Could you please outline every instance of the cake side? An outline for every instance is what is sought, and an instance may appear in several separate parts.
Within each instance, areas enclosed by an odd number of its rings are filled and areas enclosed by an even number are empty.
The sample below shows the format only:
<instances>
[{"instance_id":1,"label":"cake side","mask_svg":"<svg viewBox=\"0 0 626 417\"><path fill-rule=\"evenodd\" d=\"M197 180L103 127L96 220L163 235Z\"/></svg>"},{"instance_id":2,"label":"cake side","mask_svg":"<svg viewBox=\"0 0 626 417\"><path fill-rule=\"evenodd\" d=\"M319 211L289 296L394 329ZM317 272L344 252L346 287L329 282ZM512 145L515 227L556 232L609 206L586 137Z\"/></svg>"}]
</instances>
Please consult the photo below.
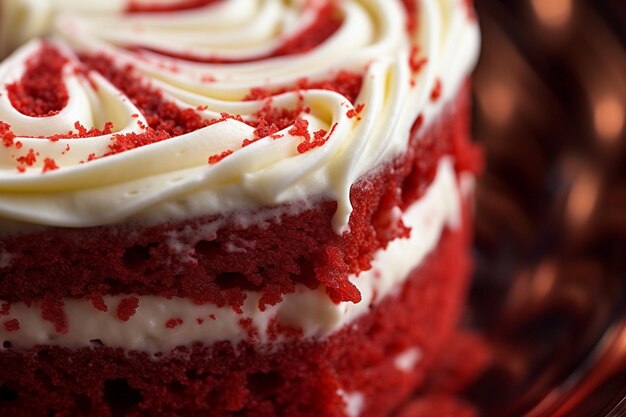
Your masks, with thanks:
<instances>
[{"instance_id":1,"label":"cake side","mask_svg":"<svg viewBox=\"0 0 626 417\"><path fill-rule=\"evenodd\" d=\"M176 348L155 358L151 353L102 346L96 340L88 347L74 349L50 345L26 349L5 349L0 356L3 373L0 379L4 397L0 404L4 416L38 415L49 410L63 410L68 415L87 416L132 415L136 416L185 415L208 412L216 416L244 415L249 416L384 416L423 382L442 344L451 336L460 311L469 265L467 254L468 229L462 228L445 232L435 250L429 254L421 265L412 271L396 294L386 297L355 321L323 340L294 339L265 351L257 342L243 341L236 345L226 342L209 345L198 344Z\"/></svg>"}]
</instances>

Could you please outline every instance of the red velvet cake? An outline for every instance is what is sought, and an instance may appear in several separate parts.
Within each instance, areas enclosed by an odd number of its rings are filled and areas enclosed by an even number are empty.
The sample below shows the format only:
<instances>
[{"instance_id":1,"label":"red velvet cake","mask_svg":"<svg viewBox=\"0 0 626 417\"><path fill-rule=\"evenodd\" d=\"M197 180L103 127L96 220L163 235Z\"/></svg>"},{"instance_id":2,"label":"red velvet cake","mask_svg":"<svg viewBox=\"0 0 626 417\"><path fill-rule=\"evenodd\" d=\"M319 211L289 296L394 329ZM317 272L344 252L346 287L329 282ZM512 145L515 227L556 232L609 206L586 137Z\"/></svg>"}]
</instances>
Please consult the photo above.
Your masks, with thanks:
<instances>
[{"instance_id":1,"label":"red velvet cake","mask_svg":"<svg viewBox=\"0 0 626 417\"><path fill-rule=\"evenodd\" d=\"M0 206L0 416L388 416L426 381L434 363L454 335L468 279L472 182L480 160L469 138L469 76L477 56L479 37L470 2L463 0L190 0L43 1L3 0L0 4ZM422 413L426 398L405 412ZM446 400L447 411L456 403Z\"/></svg>"}]
</instances>

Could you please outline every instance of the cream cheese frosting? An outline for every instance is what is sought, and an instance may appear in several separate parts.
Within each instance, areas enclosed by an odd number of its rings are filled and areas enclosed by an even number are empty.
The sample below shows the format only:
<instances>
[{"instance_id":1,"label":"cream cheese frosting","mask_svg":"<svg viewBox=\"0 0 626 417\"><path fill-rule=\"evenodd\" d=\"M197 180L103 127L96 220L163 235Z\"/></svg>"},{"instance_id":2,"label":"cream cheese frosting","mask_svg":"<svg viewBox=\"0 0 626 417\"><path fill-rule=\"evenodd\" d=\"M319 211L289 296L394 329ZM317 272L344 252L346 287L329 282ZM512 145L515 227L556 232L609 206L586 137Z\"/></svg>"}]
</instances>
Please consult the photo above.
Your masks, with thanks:
<instances>
[{"instance_id":1,"label":"cream cheese frosting","mask_svg":"<svg viewBox=\"0 0 626 417\"><path fill-rule=\"evenodd\" d=\"M284 326L302 330L303 338L321 340L354 322L382 300L398 292L410 274L437 245L445 228L458 229L461 223L461 199L466 198L457 179L452 159L446 157L440 161L436 177L423 197L408 208L402 215L403 224L411 228L410 237L392 241L387 248L376 251L371 269L349 278L363 295L360 303L344 302L336 304L327 297L323 288L312 290L299 284L294 293L284 295L282 301L261 311L258 307L259 293L249 292L240 314L228 306L220 307L210 304L198 305L187 299L156 296L137 296L138 302L136 312L125 322L119 320L115 309L128 295L104 296L108 311L97 310L89 301L82 299L65 299L64 303L68 324L68 333L57 333L52 323L42 318L40 303L12 303L8 314L0 318L2 322L18 321L19 329L11 331L0 325L0 351L5 341L16 347L31 347L37 345L54 345L73 348L86 347L98 342L111 347L156 354L167 352L179 346L189 346L196 342L209 346L218 341L229 341L234 344L246 340L250 331L257 336L256 342L270 346L281 341L281 337L273 338L269 327L272 321ZM408 358L398 359L401 367L418 358L415 353ZM250 323L248 327L241 327L242 319Z\"/></svg>"},{"instance_id":2,"label":"cream cheese frosting","mask_svg":"<svg viewBox=\"0 0 626 417\"><path fill-rule=\"evenodd\" d=\"M76 227L107 225L130 221L156 222L319 198L336 199L339 205L332 224L339 234L346 229L351 211L349 188L361 177L406 150L412 124L420 114L428 124L455 95L473 67L479 47L478 23L470 17L464 0L415 0L419 8L417 30L413 35L405 29L406 11L400 0L336 0L342 18L338 30L314 49L296 55L263 58L313 20L325 1L239 0L220 1L199 9L163 13L126 13L126 1L4 0L0 4L0 54L33 38L0 64L0 121L9 124L22 145L21 150L0 146L0 224ZM324 144L301 154L296 150L303 138L283 128L279 141L267 136L243 148L242 141L253 135L254 127L231 118L177 137L83 163L92 155L106 155L112 135L145 131L145 116L124 94L96 72L82 73L77 53L105 53L118 66L132 65L135 73L182 109L192 109L208 120L217 119L223 111L250 120L266 101L243 101L254 87L275 89L292 87L300 80L322 81L343 70L363 75L363 86L354 104L337 92L315 89L278 94L271 104L291 109L301 100L311 111L300 116L307 121L310 134L322 130L327 132ZM44 117L30 117L13 108L6 86L20 79L26 70L28 59L40 51L44 34L66 59L62 77L70 99L59 113ZM106 122L113 122L113 132L92 138L47 140L33 136L61 135L74 130L76 121L86 128L102 129ZM31 148L38 154L37 162L23 172L16 170L16 160ZM194 62L152 51L244 62L226 64ZM419 72L413 72L409 61L416 52L427 61ZM214 164L207 163L208 156L230 150L234 153ZM42 173L42 162L49 157L60 168ZM431 92L439 82L443 86L441 100L431 101ZM347 116L356 104L365 106L357 118Z\"/></svg>"}]
</instances>

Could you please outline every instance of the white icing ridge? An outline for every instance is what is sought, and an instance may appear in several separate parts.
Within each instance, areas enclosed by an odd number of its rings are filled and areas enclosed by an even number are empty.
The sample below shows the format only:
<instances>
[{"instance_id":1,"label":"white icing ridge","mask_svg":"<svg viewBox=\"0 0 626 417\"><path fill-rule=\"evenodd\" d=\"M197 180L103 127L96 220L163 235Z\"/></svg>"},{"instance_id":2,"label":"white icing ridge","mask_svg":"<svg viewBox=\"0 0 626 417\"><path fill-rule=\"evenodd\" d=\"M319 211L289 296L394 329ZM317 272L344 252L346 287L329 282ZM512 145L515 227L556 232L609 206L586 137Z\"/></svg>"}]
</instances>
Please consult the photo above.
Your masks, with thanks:
<instances>
[{"instance_id":1,"label":"white icing ridge","mask_svg":"<svg viewBox=\"0 0 626 417\"><path fill-rule=\"evenodd\" d=\"M445 227L456 228L461 224L461 196L452 158L441 159L436 177L423 197L408 208L402 216L402 222L411 229L410 238L397 239L376 253L371 269L350 278L362 295L362 301L356 304L349 302L333 303L322 289L311 290L301 284L293 294L286 294L281 302L261 312L258 307L259 293L248 293L242 314L235 313L231 307L219 308L212 304L199 305L182 298L167 299L159 296L138 296L139 304L135 314L126 322L119 321L116 310L120 300L129 296L104 296L109 311L103 312L95 309L89 301L80 299L65 299L65 307L70 329L66 334L57 334L52 323L42 319L39 303L28 307L23 303L12 303L9 314L0 318L1 324L16 318L20 324L19 330L11 332L0 324L0 344L7 340L14 346L55 345L75 348L89 346L91 340L97 340L108 346L153 353L166 352L178 346L199 342L207 345L226 340L234 344L247 339L247 332L240 325L241 319L251 319L251 328L258 336L256 342L270 346L282 341L273 340L268 332L269 323L275 319L279 324L302 329L304 338L320 340L343 328L370 311L371 307L399 290L411 271L436 247ZM171 329L165 328L168 320L181 318L183 322ZM405 364L410 361L405 358L399 362Z\"/></svg>"},{"instance_id":2,"label":"white icing ridge","mask_svg":"<svg viewBox=\"0 0 626 417\"><path fill-rule=\"evenodd\" d=\"M70 97L68 105L56 115L32 118L17 111L9 101L6 85L20 79L26 68L26 61L40 50L41 41L35 38L0 64L0 120L9 123L23 145L20 150L0 146L0 224L13 222L49 226L86 227L134 221L157 222L300 201L321 196L338 200L338 208L332 224L338 233L345 231L352 210L349 198L350 188L359 178L406 150L410 128L420 114L429 124L456 95L474 65L479 49L478 23L469 17L465 0L415 0L419 9L418 32L412 40L405 28L405 11L400 0L336 0L344 19L336 34L307 53L234 64L213 64L184 61L149 52L139 53L127 48L138 45L178 53L246 60L267 54L315 16L313 9L324 1L230 0L187 12L124 14L125 1L1 0L0 53L41 34L52 33L54 43L68 60L62 75ZM206 119L218 119L221 112L240 115L250 121L265 101L242 101L253 87L279 88L292 87L302 78L317 81L333 78L340 69L364 74L364 85L355 103L366 105L358 118L346 116L354 106L340 94L323 90L305 90L301 94L310 113L301 114L309 123L310 133L322 129L332 133L325 144L300 155L296 149L302 138L283 130L281 139L264 138L244 148L241 141L254 135L252 126L230 119L184 135L82 164L92 154L99 156L108 152L112 134L80 140L62 139L54 142L29 136L60 134L75 130L74 123L79 120L87 129L114 122L114 134L144 132L146 118L120 91L96 73L83 74L74 70L80 65L74 51L109 54L118 66L132 65L139 76L161 90L164 98L184 109L196 109ZM31 149L39 153L36 164L19 174L15 159ZM274 97L273 106L294 108L301 93L289 92ZM408 61L414 44L427 61L419 73L413 74ZM231 149L235 153L212 165L206 163L209 156ZM42 173L43 159L52 158L61 169ZM440 100L433 102L430 95L439 79L444 89Z\"/></svg>"}]
</instances>

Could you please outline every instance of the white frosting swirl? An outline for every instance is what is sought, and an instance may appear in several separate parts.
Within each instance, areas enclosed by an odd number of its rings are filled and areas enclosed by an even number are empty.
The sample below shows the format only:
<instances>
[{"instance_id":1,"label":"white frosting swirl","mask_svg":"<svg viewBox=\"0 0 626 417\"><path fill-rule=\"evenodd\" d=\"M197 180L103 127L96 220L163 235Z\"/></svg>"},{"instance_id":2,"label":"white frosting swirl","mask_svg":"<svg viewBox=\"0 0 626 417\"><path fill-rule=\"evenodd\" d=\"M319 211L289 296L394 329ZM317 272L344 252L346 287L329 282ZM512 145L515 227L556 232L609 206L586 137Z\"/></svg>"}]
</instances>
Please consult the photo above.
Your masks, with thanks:
<instances>
[{"instance_id":1,"label":"white frosting swirl","mask_svg":"<svg viewBox=\"0 0 626 417\"><path fill-rule=\"evenodd\" d=\"M9 124L23 146L18 150L0 145L0 221L52 226L85 227L131 221L159 221L297 201L319 196L339 201L333 225L338 232L345 230L351 211L349 190L357 179L405 150L412 124L420 113L428 123L456 93L475 62L479 41L477 23L469 18L464 0L417 0L419 11L418 31L412 40L405 28L405 10L399 0L338 0L336 4L343 18L339 28L331 37L307 53L262 59L313 20L325 1L227 0L197 10L163 13L124 14L125 1L2 0L0 53L34 35L53 32L55 45L68 60L62 75L70 100L59 113L46 117L28 117L13 108L5 87L21 78L28 59L37 53L41 41L32 41L0 64L0 120ZM302 114L311 133L323 129L330 133L325 144L302 154L296 150L303 138L289 133L290 127L280 132L282 139L266 137L242 148L242 141L253 136L254 127L232 118L180 136L85 163L91 154L102 156L108 152L112 134L141 133L147 124L143 114L124 94L97 73L82 74L75 69L80 65L74 51L108 54L120 65L132 64L134 71L182 109L193 109L207 119L217 119L222 111L251 121L266 101L242 101L253 87L275 89L294 86L302 77L312 81L327 80L342 69L363 74L363 85L355 104L365 105L358 118L346 115L353 106L346 97L326 89L284 93L273 98L272 106L293 108L301 97L310 112ZM77 120L88 129L113 122L113 133L92 138L49 140L29 136L64 134L73 130ZM127 48L136 46L179 54L248 62L225 64L192 62ZM37 163L21 174L16 168L16 159L31 148L38 154ZM415 75L409 64L411 51L415 45L428 63ZM443 84L443 99L434 102L429 98L438 79ZM207 157L229 150L235 153L214 164L207 164ZM42 161L51 157L60 169L42 173ZM16 30L27 24L28 30Z\"/></svg>"}]
</instances>

